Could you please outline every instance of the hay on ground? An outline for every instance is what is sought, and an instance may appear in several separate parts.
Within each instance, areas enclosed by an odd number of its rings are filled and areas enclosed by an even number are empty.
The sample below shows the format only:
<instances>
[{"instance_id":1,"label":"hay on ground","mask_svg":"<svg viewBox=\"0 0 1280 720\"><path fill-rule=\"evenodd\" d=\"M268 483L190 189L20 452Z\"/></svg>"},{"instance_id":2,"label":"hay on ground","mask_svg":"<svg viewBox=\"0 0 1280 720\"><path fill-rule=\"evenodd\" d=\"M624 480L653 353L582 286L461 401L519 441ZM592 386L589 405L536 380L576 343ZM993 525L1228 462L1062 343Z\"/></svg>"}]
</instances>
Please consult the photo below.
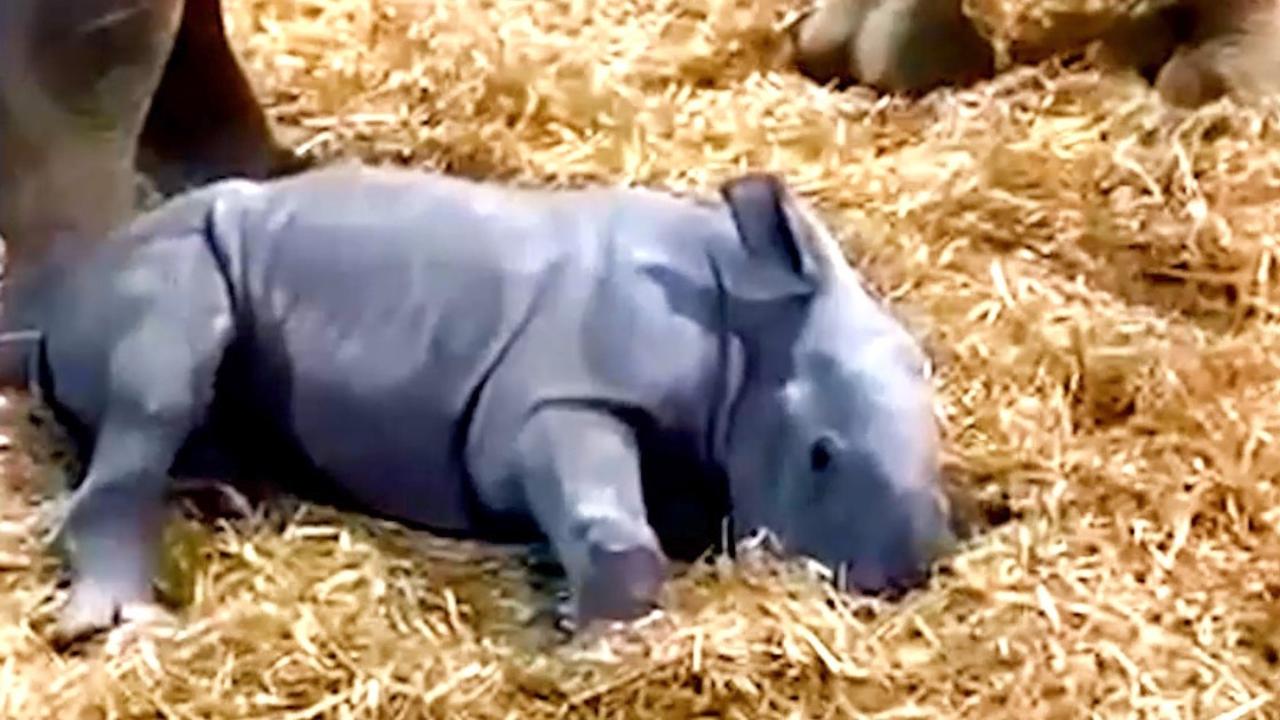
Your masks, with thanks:
<instances>
[{"instance_id":1,"label":"hay on ground","mask_svg":"<svg viewBox=\"0 0 1280 720\"><path fill-rule=\"evenodd\" d=\"M26 450L6 453L7 491L0 498L0 717L28 719L88 717L297 718L805 717L1280 718L1280 283L1276 282L1280 210L1280 140L1275 109L1219 102L1191 115L1166 109L1138 79L1053 63L1012 68L995 80L910 101L820 88L784 68L775 30L797 6L781 0L400 0L227 0L236 45L288 139L315 155L407 164L523 183L627 182L701 193L746 167L779 171L830 218L871 283L893 299L930 346L954 473L980 498L1008 497L1012 519L973 539L926 588L895 605L843 597L780 566L702 566L669 585L666 613L600 644L556 645L521 561L502 550L427 539L390 525L305 506L219 524L182 523L190 602L180 624L115 634L77 653L55 654L40 635L61 598L36 528L40 468ZM1014 36L1036 2L973 2L995 33ZM1108 3L1078 1L1078 8L1104 13Z\"/></svg>"}]
</instances>

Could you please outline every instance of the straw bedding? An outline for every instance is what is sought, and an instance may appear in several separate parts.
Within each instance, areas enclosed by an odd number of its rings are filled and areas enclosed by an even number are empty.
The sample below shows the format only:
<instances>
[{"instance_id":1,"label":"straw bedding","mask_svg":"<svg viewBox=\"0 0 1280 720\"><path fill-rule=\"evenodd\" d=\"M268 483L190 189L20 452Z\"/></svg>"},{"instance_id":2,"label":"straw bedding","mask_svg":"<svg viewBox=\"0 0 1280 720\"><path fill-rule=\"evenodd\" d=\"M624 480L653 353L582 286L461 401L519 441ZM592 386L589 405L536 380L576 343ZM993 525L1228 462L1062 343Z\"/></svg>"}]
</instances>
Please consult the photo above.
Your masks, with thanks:
<instances>
[{"instance_id":1,"label":"straw bedding","mask_svg":"<svg viewBox=\"0 0 1280 720\"><path fill-rule=\"evenodd\" d=\"M235 43L286 138L320 158L357 157L527 183L633 182L702 194L745 167L778 170L837 226L853 260L923 336L933 356L952 474L986 512L986 525L922 590L895 604L838 596L794 567L767 560L700 564L669 585L664 613L630 629L565 645L545 612L555 588L532 584L529 563L509 550L449 542L319 507L277 501L247 517L175 524L167 576L182 619L118 631L73 653L53 653L42 636L60 599L54 562L40 548L39 506L57 462L26 438L7 454L0 514L0 716L23 719L88 717L331 718L769 717L1280 718L1280 325L1280 141L1274 107L1228 101L1188 114L1167 110L1139 80L1057 60L1008 70L993 81L912 101L822 89L785 69L776 30L796 5L768 0L404 0L227 0ZM1051 31L1035 17L1051 4L988 0L972 7L998 38ZM1121 4L1055 3L1102 14Z\"/></svg>"}]
</instances>

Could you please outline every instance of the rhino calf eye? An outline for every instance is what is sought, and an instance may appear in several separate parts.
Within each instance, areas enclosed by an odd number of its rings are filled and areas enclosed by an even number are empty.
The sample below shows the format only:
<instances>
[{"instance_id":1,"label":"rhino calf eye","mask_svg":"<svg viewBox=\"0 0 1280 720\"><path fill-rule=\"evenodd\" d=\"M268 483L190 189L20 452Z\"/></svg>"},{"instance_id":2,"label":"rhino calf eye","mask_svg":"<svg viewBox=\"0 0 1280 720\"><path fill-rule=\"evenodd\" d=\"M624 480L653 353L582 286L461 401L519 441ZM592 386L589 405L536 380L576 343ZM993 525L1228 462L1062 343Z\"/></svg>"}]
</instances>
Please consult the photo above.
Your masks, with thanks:
<instances>
[{"instance_id":1,"label":"rhino calf eye","mask_svg":"<svg viewBox=\"0 0 1280 720\"><path fill-rule=\"evenodd\" d=\"M811 469L815 472L823 472L829 467L833 459L834 452L833 443L829 438L821 438L813 443L810 452L810 461Z\"/></svg>"}]
</instances>

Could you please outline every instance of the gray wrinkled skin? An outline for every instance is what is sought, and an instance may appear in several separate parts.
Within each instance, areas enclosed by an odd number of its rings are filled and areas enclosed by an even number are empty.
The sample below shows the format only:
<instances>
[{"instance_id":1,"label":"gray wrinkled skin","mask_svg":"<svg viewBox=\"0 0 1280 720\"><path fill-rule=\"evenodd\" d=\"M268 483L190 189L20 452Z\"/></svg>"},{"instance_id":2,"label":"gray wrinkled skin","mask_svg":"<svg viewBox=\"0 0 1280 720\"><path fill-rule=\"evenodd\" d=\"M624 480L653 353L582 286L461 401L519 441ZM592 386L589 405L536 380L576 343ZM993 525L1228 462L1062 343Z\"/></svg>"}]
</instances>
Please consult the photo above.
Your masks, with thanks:
<instances>
[{"instance_id":1,"label":"gray wrinkled skin","mask_svg":"<svg viewBox=\"0 0 1280 720\"><path fill-rule=\"evenodd\" d=\"M87 475L72 497L63 527L74 584L62 625L70 631L109 625L123 606L147 600L168 477L215 461L225 468L268 462L280 477L303 477L369 512L447 533L490 539L548 540L570 581L578 620L635 618L655 605L670 557L694 555L710 546L729 511L739 536L765 526L791 551L843 566L857 589L872 591L918 584L949 530L937 487L937 436L921 353L905 329L863 289L829 234L781 184L769 176L747 175L723 186L723 202L696 202L640 189L520 190L422 172L340 166L264 183L225 181L180 196L131 224L88 261L54 266L16 291L10 328L44 331L44 396L91 449Z\"/></svg>"}]
</instances>

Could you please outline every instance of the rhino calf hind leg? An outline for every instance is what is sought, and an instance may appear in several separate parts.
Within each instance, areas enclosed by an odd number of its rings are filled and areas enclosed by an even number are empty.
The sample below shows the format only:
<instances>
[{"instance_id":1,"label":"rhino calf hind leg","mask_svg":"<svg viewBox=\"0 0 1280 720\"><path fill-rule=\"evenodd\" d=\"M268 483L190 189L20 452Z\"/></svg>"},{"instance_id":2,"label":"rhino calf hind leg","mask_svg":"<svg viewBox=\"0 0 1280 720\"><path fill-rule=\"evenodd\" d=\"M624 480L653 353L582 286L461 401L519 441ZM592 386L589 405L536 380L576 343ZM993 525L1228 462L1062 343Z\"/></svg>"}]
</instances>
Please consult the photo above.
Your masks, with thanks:
<instances>
[{"instance_id":1,"label":"rhino calf hind leg","mask_svg":"<svg viewBox=\"0 0 1280 720\"><path fill-rule=\"evenodd\" d=\"M110 318L111 325L128 331L111 345L106 377L105 405L83 483L72 494L59 534L71 577L70 599L58 618L54 639L65 643L93 631L109 628L132 608L152 605L151 587L165 518L172 465L193 431L204 421L212 400L217 371L232 335L229 306L219 275L209 269L213 259L196 254L197 262L186 262L180 277L144 265L132 268L135 281L175 286L179 295L165 295L146 303L138 315ZM174 241L162 253L208 253L201 244Z\"/></svg>"},{"instance_id":2,"label":"rhino calf hind leg","mask_svg":"<svg viewBox=\"0 0 1280 720\"><path fill-rule=\"evenodd\" d=\"M69 601L60 613L55 634L63 643L116 624L131 606L150 604L155 551L160 533L167 482L167 461L177 449L181 430L163 421L141 418L113 419L105 427L85 481L73 496L61 534L73 577Z\"/></svg>"},{"instance_id":3,"label":"rhino calf hind leg","mask_svg":"<svg viewBox=\"0 0 1280 720\"><path fill-rule=\"evenodd\" d=\"M547 536L570 582L572 594L572 622L580 626L595 620L626 620L638 618L654 608L665 577L667 561L647 520L642 494L639 458L633 433L623 422L603 411L573 407L545 407L527 422L516 443L517 461L515 469L536 521Z\"/></svg>"}]
</instances>

